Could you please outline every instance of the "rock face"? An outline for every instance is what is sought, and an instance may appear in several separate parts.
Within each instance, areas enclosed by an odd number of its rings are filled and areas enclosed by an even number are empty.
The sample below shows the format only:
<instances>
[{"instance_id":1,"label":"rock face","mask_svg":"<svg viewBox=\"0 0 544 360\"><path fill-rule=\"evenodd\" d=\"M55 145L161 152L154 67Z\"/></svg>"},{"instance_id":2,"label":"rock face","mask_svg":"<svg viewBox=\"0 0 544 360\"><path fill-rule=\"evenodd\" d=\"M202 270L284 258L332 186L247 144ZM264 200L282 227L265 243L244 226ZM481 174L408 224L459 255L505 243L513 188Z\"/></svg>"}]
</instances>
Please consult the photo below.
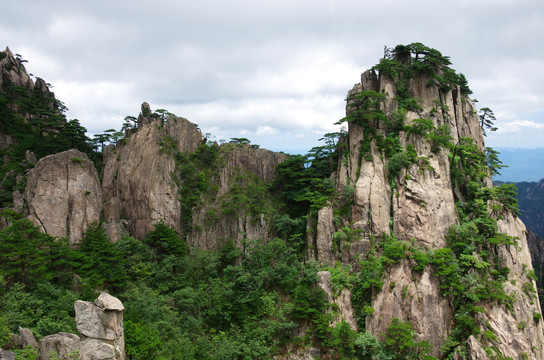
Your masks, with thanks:
<instances>
[{"instance_id":1,"label":"rock face","mask_svg":"<svg viewBox=\"0 0 544 360\"><path fill-rule=\"evenodd\" d=\"M48 360L55 356L55 359L64 359L69 357L74 358L78 352L80 347L80 340L79 336L69 333L61 332L59 333L47 336L41 339L39 344L40 354L40 360Z\"/></svg>"},{"instance_id":2,"label":"rock face","mask_svg":"<svg viewBox=\"0 0 544 360\"><path fill-rule=\"evenodd\" d=\"M527 242L530 250L532 263L534 268L537 279L538 290L540 299L544 299L544 294L542 291L544 280L544 243L543 239L531 231L527 231ZM542 300L541 302L541 308L542 306Z\"/></svg>"},{"instance_id":3,"label":"rock face","mask_svg":"<svg viewBox=\"0 0 544 360\"><path fill-rule=\"evenodd\" d=\"M513 305L511 310L497 306L488 308L486 312L481 314L481 323L489 323L491 328L499 339L497 347L505 355L514 357L515 355L524 353L532 359L544 359L544 350L542 346L544 337L542 330L541 310L536 289L536 282L529 272L533 270L531 262L531 257L526 239L526 228L521 220L509 213L504 215L498 222L499 230L504 233L519 239L516 245L511 245L500 248L498 256L503 260L503 265L510 269L509 277L511 281L505 283L507 293L514 296L516 300Z\"/></svg>"},{"instance_id":4,"label":"rock face","mask_svg":"<svg viewBox=\"0 0 544 360\"><path fill-rule=\"evenodd\" d=\"M182 228L180 203L177 198L178 194L178 187L171 177L175 170L174 151L195 151L202 142L201 134L194 124L185 119L170 116L164 124L158 117L140 115L138 130L130 136L125 144L106 148L104 157L103 188L104 218L107 223L108 233L113 240L118 239L123 232L129 233L137 238L142 239L153 229L153 225L161 220L181 233Z\"/></svg>"},{"instance_id":5,"label":"rock face","mask_svg":"<svg viewBox=\"0 0 544 360\"><path fill-rule=\"evenodd\" d=\"M334 235L335 230L333 222L333 209L331 206L327 206L319 210L317 217L318 217L314 248L316 252L317 258L322 264L330 265L334 265L335 259L332 249L333 233Z\"/></svg>"},{"instance_id":6,"label":"rock face","mask_svg":"<svg viewBox=\"0 0 544 360\"><path fill-rule=\"evenodd\" d=\"M179 168L184 160L175 159L178 155L194 153L203 143L202 134L194 124L183 118L170 116L165 120L156 114L152 114L148 104L144 103L138 121L138 130L131 130L123 144L105 148L102 190L103 194L103 215L110 238L117 240L124 232L142 240L152 230L155 223L162 221L174 228L179 234L188 233L188 244L204 249L216 249L229 239L240 245L242 239L266 239L270 232L270 215L255 206L249 212L242 204L227 214L225 204L233 204L232 200L237 198L237 191L244 191L250 188L254 189L273 180L276 175L276 165L286 159L285 155L248 145L227 143L213 149L218 152L213 171L208 180L215 191L202 192L198 202L184 212L190 212L191 223L184 224L182 210L180 188L183 177Z\"/></svg>"},{"instance_id":7,"label":"rock face","mask_svg":"<svg viewBox=\"0 0 544 360\"><path fill-rule=\"evenodd\" d=\"M353 193L351 211L347 217L333 220L334 205L323 208L317 214L316 234L309 238L310 255L329 266L337 261L354 265L376 241L390 237L428 253L447 247L446 235L451 227L460 223L455 202L464 199L461 185L452 181L451 148L437 146L434 139L415 129L424 120L430 129L451 129L451 142L458 145L469 137L477 149L484 150L484 143L478 117L471 101L462 95L459 87L439 87L426 73L415 76L407 82L407 94L419 104L398 115L398 102L406 93L399 93L395 80L387 75L370 70L362 73L361 80L348 94L347 116L356 111L353 98L383 94L383 99L376 108L390 120L402 115L405 126L396 133L397 148L393 154L386 155L388 143L384 140L393 126L378 116L350 122L346 141L346 149L335 176L337 191L351 188ZM518 244L493 248L499 262L511 270L507 280L503 284L504 292L516 299L511 309L492 303L477 303L486 309L479 316L478 323L498 337L493 341L472 336L466 344L471 359L492 359L490 346L506 357L519 358L521 353L529 359L544 359L542 326L539 319L540 307L533 291L535 284L527 275L532 269L523 223L509 212L497 217L498 232L519 238ZM432 347L434 356L441 356L440 348L451 333L456 320L453 299L442 294L440 281L431 265L415 271L413 260L394 260L384 273L382 290L373 295L371 305L373 313L366 316L366 330L377 336L384 333L393 318L409 321L416 331L418 340L428 340ZM333 245L335 233L341 230L341 226L350 227L358 235L342 246ZM393 161L401 161L409 156L413 158L393 172ZM492 186L491 177L483 180L484 186Z\"/></svg>"},{"instance_id":8,"label":"rock face","mask_svg":"<svg viewBox=\"0 0 544 360\"><path fill-rule=\"evenodd\" d=\"M259 148L254 148L248 145L238 146L231 144L225 144L220 147L220 161L222 165L214 182L217 186L217 191L211 199L204 194L199 206L194 207L192 217L194 226L188 240L191 245L204 249L217 249L229 239L234 241L237 246L242 247L242 239L267 239L271 231L270 226L270 213L266 208L267 199L261 199L258 189L276 178L276 165L286 159L286 155ZM241 203L227 213L225 204L235 203L239 192L245 192L256 196L250 200L253 204ZM211 213L215 214L213 221L209 218ZM256 193L251 191L257 189Z\"/></svg>"},{"instance_id":9,"label":"rock face","mask_svg":"<svg viewBox=\"0 0 544 360\"><path fill-rule=\"evenodd\" d=\"M399 186L393 192L388 176L387 163L374 139L370 144L370 149L366 154L362 146L365 139L364 129L356 123L349 123L349 161L341 162L337 180L338 185L354 184L355 190L353 201L352 218L355 227L370 235L393 234L404 241L414 238L423 246L439 248L444 245L443 238L446 231L457 219L449 166L448 151L444 149L437 153L433 152L430 143L417 134L400 133L400 144L405 147L412 145L420 157L425 157L428 164L424 169L417 163L403 170L396 178ZM479 129L477 133L473 128L478 125L478 120L470 101L462 101L454 98L453 91L441 96L436 86L425 86L430 80L423 76L412 81L410 88L411 95L423 99L422 109L417 112L407 111L405 123L411 123L414 119L425 118L432 119L435 127L447 125L452 129L453 142L458 141L459 137L466 137L475 133L474 138L479 147L483 149L483 138ZM382 89L388 94L382 108L386 111L395 108L396 89L392 79L385 76L380 77L373 71L368 71L362 74L361 83L355 86L348 96L364 91L374 91L378 92ZM436 100L453 105L442 112L436 112ZM379 134L385 134L384 125L376 121L375 126Z\"/></svg>"},{"instance_id":10,"label":"rock face","mask_svg":"<svg viewBox=\"0 0 544 360\"><path fill-rule=\"evenodd\" d=\"M528 229L529 229L541 238L544 238L544 213L542 205L544 202L544 178L538 182L519 182L515 184L518 189L518 193L517 197L521 211L520 217Z\"/></svg>"},{"instance_id":11,"label":"rock face","mask_svg":"<svg viewBox=\"0 0 544 360\"><path fill-rule=\"evenodd\" d=\"M93 303L79 300L75 302L75 317L77 328L82 335L79 355L79 360L126 360L124 345L123 316L122 312L124 308L121 302L116 298L106 293L102 293Z\"/></svg>"},{"instance_id":12,"label":"rock face","mask_svg":"<svg viewBox=\"0 0 544 360\"><path fill-rule=\"evenodd\" d=\"M29 94L33 94L40 93L44 99L48 99L47 106L51 111L58 111L57 103L55 99L54 93L50 91L47 83L42 79L37 77L34 82L27 72L24 63L25 61L18 55L15 56L7 46L4 51L0 51L0 89L5 89L11 86L27 89ZM15 143L14 138L10 135L3 134L0 130L0 149L5 149L7 146ZM11 110L18 112L21 106L14 104L8 104ZM29 114L22 114L25 118L29 119Z\"/></svg>"},{"instance_id":13,"label":"rock face","mask_svg":"<svg viewBox=\"0 0 544 360\"><path fill-rule=\"evenodd\" d=\"M47 234L57 237L69 237L70 243L76 243L81 240L83 234L91 223L99 221L102 208L102 192L97 172L93 164L84 153L74 150L70 150L42 158L27 174L27 184L23 197L28 209L28 217Z\"/></svg>"},{"instance_id":14,"label":"rock face","mask_svg":"<svg viewBox=\"0 0 544 360\"><path fill-rule=\"evenodd\" d=\"M20 59L16 58L8 47L2 52L0 52L0 69L2 69L0 79L0 88L5 84L11 84L17 86L33 89L35 85L34 82L27 73L23 63ZM40 79L42 83L44 81Z\"/></svg>"},{"instance_id":15,"label":"rock face","mask_svg":"<svg viewBox=\"0 0 544 360\"><path fill-rule=\"evenodd\" d=\"M403 147L413 146L418 155L428 160L428 166L424 169L417 163L404 169L395 177L395 190L388 174L388 164L375 139L365 139L369 135L362 126L355 123L349 123L347 161L341 161L337 174L337 185L339 190L348 185L354 186L353 204L349 221L362 235L360 240L350 246L355 250L365 246L369 238L377 238L384 234L405 241L414 241L417 246L430 249L442 248L445 244L444 236L450 226L457 223L457 218L447 150L436 153L432 151L431 145L420 136L401 132L398 137ZM423 339L430 339L437 355L437 350L446 339L453 316L447 300L440 294L439 281L427 272L420 276L415 276L405 262L390 269L383 287L388 290L379 293L373 303L374 315L367 318L367 330L376 335L384 333L392 318L400 318L411 323ZM426 117L432 120L434 126L448 125L453 129L462 128L453 132L454 139L471 133L473 129L472 123L478 124L472 107L454 98L453 92L440 96L437 86L426 86L429 80L422 76L411 82L409 89L411 95L422 98L422 110L415 112L407 111L405 122L410 123L415 119ZM396 91L394 81L385 75L380 77L373 71L367 71L361 75L361 83L356 85L348 97L364 91L386 92L387 96L380 108L388 115L396 108ZM435 113L436 99L452 104L448 111ZM372 125L378 134L386 135L385 125L376 120ZM324 237L319 228L324 215L319 211L317 238ZM318 246L318 259L329 256L326 249L320 251ZM475 141L482 147L483 141L480 131ZM329 239L335 229L329 229L324 236ZM358 255L357 251L349 251L354 261ZM348 102L347 114L352 111ZM366 140L369 148L363 148Z\"/></svg>"},{"instance_id":16,"label":"rock face","mask_svg":"<svg viewBox=\"0 0 544 360\"><path fill-rule=\"evenodd\" d=\"M319 278L318 285L326 293L328 302L337 306L339 314L332 322L330 326L334 326L343 320L348 323L353 330L357 330L357 326L351 302L351 293L349 289L343 289L337 294L335 294L332 288L330 278L332 274L328 271L319 271L317 274Z\"/></svg>"}]
</instances>

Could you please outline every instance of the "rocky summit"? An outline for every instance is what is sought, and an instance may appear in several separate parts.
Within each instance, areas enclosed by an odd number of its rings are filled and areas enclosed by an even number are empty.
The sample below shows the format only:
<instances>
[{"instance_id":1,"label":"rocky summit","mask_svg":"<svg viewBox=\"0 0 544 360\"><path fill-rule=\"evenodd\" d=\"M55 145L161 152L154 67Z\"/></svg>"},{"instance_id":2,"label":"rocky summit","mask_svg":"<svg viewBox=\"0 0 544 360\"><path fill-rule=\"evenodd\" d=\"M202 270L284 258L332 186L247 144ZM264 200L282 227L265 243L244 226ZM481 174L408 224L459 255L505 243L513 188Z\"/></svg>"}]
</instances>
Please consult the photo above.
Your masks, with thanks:
<instances>
[{"instance_id":1,"label":"rocky summit","mask_svg":"<svg viewBox=\"0 0 544 360\"><path fill-rule=\"evenodd\" d=\"M466 78L451 68L450 58L418 42L387 49L378 64L362 73L360 80L347 94L346 116L338 122L343 130L324 136L327 144L313 149L306 155L290 155L266 150L242 137L216 143L205 138L196 124L163 109L152 111L149 104L143 103L138 116L128 116L121 131L112 129L88 139L80 123L64 117L63 108L42 80L31 80L21 60L8 49L0 53L0 148L3 156L1 197L3 209L0 234L0 293L9 301L0 300L0 340L7 353L23 350L22 332L44 360L56 353L64 358L97 359L203 358L350 359L544 359L544 332L526 228L519 218L514 188L508 184L494 185L491 177L499 165L483 141L491 110L476 109ZM25 300L36 305L36 313L23 312ZM539 267L542 252L532 244ZM20 327L21 336L10 336Z\"/></svg>"}]
</instances>

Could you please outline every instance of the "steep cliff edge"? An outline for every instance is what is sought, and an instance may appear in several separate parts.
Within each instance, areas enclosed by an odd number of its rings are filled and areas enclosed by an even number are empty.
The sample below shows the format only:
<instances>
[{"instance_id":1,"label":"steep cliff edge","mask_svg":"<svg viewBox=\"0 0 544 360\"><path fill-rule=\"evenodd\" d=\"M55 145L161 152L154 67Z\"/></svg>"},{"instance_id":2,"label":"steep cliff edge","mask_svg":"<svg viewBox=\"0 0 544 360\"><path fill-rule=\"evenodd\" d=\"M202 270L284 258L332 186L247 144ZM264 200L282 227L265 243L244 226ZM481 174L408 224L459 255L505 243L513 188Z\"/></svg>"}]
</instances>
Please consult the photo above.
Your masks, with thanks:
<instances>
[{"instance_id":1,"label":"steep cliff edge","mask_svg":"<svg viewBox=\"0 0 544 360\"><path fill-rule=\"evenodd\" d=\"M45 335L66 320L67 312L50 311L77 295L100 289L119 293L126 307L127 355L149 358L189 356L226 358L329 359L544 359L541 309L537 297L525 227L518 217L510 185L493 186L490 176L495 165L486 155L479 115L469 98L467 81L449 67L449 59L419 43L389 49L381 63L362 74L361 81L348 94L345 122L350 129L339 132L337 140L304 156L277 154L237 137L222 145L204 140L195 124L160 109L153 113L145 102L139 118L132 118L124 133L116 132L105 149L102 185L91 160L97 152L62 151L73 144L69 122L59 120L56 106L44 89L34 93L22 70L11 72L22 60L9 54L8 73L8 90L24 94L20 115L1 102L4 126L10 121L34 132L27 149L21 135L6 147L21 150L1 168L3 206L25 212L43 231L55 236L68 236L74 245L93 221L103 220L113 244L98 226L89 238L96 246L72 246L49 239L60 247L37 246L38 256L26 261L19 248L22 221L6 222L1 238L10 240L1 255L0 289L10 301L0 302L0 323L21 321ZM124 340L107 339L110 353ZM15 275L26 263L32 265L23 278ZM103 315L120 325L119 306L115 314ZM87 345L98 344L94 335L87 338ZM79 352L93 357L97 348ZM14 283L19 278L26 282L25 288ZM97 308L83 304L93 315ZM30 303L36 310L24 313Z\"/></svg>"},{"instance_id":2,"label":"steep cliff edge","mask_svg":"<svg viewBox=\"0 0 544 360\"><path fill-rule=\"evenodd\" d=\"M118 239L124 232L142 240L157 222L161 221L174 228L190 245L204 249L217 249L230 239L240 246L243 239L267 239L270 233L271 201L265 185L275 178L277 164L287 156L246 144L233 142L220 145L203 140L200 130L192 123L185 119L171 115L162 120L157 114L152 114L148 104L144 103L138 122L138 128L127 132L127 136L116 145L107 147L104 154L103 195L105 225L111 238Z\"/></svg>"},{"instance_id":3,"label":"steep cliff edge","mask_svg":"<svg viewBox=\"0 0 544 360\"><path fill-rule=\"evenodd\" d=\"M24 173L34 166L38 159L72 149L77 149L86 154L89 158L94 160L94 152L90 143L85 135L86 129L80 125L78 120L67 120L63 113L66 109L63 103L56 99L53 93L49 89L50 84L39 78L33 79L27 72L24 65L26 61L18 54L14 55L8 47L4 51L0 51L0 152L2 156L0 163L0 206L10 208L14 205L13 191L23 192L24 184L20 180L25 177Z\"/></svg>"},{"instance_id":4,"label":"steep cliff edge","mask_svg":"<svg viewBox=\"0 0 544 360\"><path fill-rule=\"evenodd\" d=\"M68 237L70 244L79 242L89 225L94 222L99 222L102 209L102 192L97 172L93 164L84 153L77 150L70 150L42 158L27 174L26 188L22 196L24 214L46 233L55 237Z\"/></svg>"},{"instance_id":5,"label":"steep cliff edge","mask_svg":"<svg viewBox=\"0 0 544 360\"><path fill-rule=\"evenodd\" d=\"M212 182L216 191L207 194L203 193L198 205L192 209L193 229L189 237L189 244L204 249L217 249L228 241L233 241L238 247L243 248L242 240L269 239L271 235L271 224L274 211L273 200L267 190L267 186L276 176L276 165L286 159L285 155L264 149L255 148L248 145L222 144L219 149L218 161L222 163Z\"/></svg>"},{"instance_id":6,"label":"steep cliff edge","mask_svg":"<svg viewBox=\"0 0 544 360\"><path fill-rule=\"evenodd\" d=\"M165 121L156 116L151 116L148 105L144 104L141 111L147 115L140 114L138 130L123 139L123 143L105 149L102 187L103 191L104 217L109 235L112 239L119 239L123 231L142 240L153 228L153 224L163 221L181 233L182 229L180 204L177 198L178 186L172 178L175 168L174 158L170 154L173 148L188 151L196 151L202 140L201 133L188 120L171 116Z\"/></svg>"},{"instance_id":7,"label":"steep cliff edge","mask_svg":"<svg viewBox=\"0 0 544 360\"><path fill-rule=\"evenodd\" d=\"M449 59L419 43L394 48L371 70L364 72L359 83L348 93L346 118L349 128L344 144L346 148L336 174L337 192L352 193L350 211L342 213L335 202L318 213L316 235L310 238L310 246L315 249L313 256L329 266L339 259L353 268L358 279L354 292L358 320L371 334L383 335L395 319L411 323L420 339L431 343L433 355L443 357L490 359L501 354L505 357L539 359L544 358L541 311L535 294L531 263L523 224L515 215L508 187L493 187L486 161L480 120L469 96L470 92L464 78L449 68Z\"/></svg>"}]
</instances>

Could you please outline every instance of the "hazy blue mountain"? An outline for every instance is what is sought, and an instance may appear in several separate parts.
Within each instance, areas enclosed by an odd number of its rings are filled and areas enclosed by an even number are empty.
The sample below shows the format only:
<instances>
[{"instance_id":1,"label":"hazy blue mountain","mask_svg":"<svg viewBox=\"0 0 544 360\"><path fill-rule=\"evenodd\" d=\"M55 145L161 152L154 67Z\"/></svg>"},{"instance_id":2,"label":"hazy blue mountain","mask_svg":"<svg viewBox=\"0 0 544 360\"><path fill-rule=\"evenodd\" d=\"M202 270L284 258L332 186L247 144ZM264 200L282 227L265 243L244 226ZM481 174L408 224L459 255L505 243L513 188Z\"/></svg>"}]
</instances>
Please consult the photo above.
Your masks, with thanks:
<instances>
[{"instance_id":1,"label":"hazy blue mountain","mask_svg":"<svg viewBox=\"0 0 544 360\"><path fill-rule=\"evenodd\" d=\"M524 181L531 182L538 182L539 180L544 179L544 147L533 149L513 148L494 148L500 152L499 158L504 164L509 166L501 169L501 175L495 176L493 179L506 182L520 182Z\"/></svg>"},{"instance_id":2,"label":"hazy blue mountain","mask_svg":"<svg viewBox=\"0 0 544 360\"><path fill-rule=\"evenodd\" d=\"M518 195L517 197L520 209L520 217L525 224L527 228L534 232L540 237L544 237L544 179L539 182L520 182L516 183L518 190Z\"/></svg>"}]
</instances>

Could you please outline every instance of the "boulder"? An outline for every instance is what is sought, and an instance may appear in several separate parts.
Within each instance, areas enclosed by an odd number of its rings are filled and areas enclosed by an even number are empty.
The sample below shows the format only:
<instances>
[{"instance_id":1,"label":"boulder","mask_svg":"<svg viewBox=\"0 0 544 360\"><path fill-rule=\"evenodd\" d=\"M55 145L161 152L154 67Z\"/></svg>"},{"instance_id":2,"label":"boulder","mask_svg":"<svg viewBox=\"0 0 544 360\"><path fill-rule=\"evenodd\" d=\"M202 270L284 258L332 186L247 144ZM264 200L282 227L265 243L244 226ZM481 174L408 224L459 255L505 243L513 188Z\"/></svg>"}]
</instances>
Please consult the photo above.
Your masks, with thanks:
<instances>
[{"instance_id":1,"label":"boulder","mask_svg":"<svg viewBox=\"0 0 544 360\"><path fill-rule=\"evenodd\" d=\"M30 329L26 328L19 327L18 330L20 334L19 339L20 337L20 342L22 346L22 348L30 347L34 348L38 348L40 346L39 345L34 336L34 335Z\"/></svg>"},{"instance_id":2,"label":"boulder","mask_svg":"<svg viewBox=\"0 0 544 360\"><path fill-rule=\"evenodd\" d=\"M47 336L41 339L39 345L41 360L49 360L53 355L55 358L68 359L75 359L80 346L80 337L74 334L63 332L59 333Z\"/></svg>"},{"instance_id":3,"label":"boulder","mask_svg":"<svg viewBox=\"0 0 544 360\"><path fill-rule=\"evenodd\" d=\"M0 350L0 360L15 360L15 353L13 352L1 349Z\"/></svg>"},{"instance_id":4,"label":"boulder","mask_svg":"<svg viewBox=\"0 0 544 360\"><path fill-rule=\"evenodd\" d=\"M71 244L79 242L90 224L99 221L102 208L102 193L97 171L92 162L88 159L87 155L77 150L73 149L44 157L27 173L27 183L24 195L25 202L28 206L28 218L38 226L46 233L55 237L64 237L68 236Z\"/></svg>"},{"instance_id":5,"label":"boulder","mask_svg":"<svg viewBox=\"0 0 544 360\"><path fill-rule=\"evenodd\" d=\"M101 340L97 339L87 338L82 344L79 355L79 359L100 360L104 360L119 359L115 346L113 344L107 343Z\"/></svg>"}]
</instances>

